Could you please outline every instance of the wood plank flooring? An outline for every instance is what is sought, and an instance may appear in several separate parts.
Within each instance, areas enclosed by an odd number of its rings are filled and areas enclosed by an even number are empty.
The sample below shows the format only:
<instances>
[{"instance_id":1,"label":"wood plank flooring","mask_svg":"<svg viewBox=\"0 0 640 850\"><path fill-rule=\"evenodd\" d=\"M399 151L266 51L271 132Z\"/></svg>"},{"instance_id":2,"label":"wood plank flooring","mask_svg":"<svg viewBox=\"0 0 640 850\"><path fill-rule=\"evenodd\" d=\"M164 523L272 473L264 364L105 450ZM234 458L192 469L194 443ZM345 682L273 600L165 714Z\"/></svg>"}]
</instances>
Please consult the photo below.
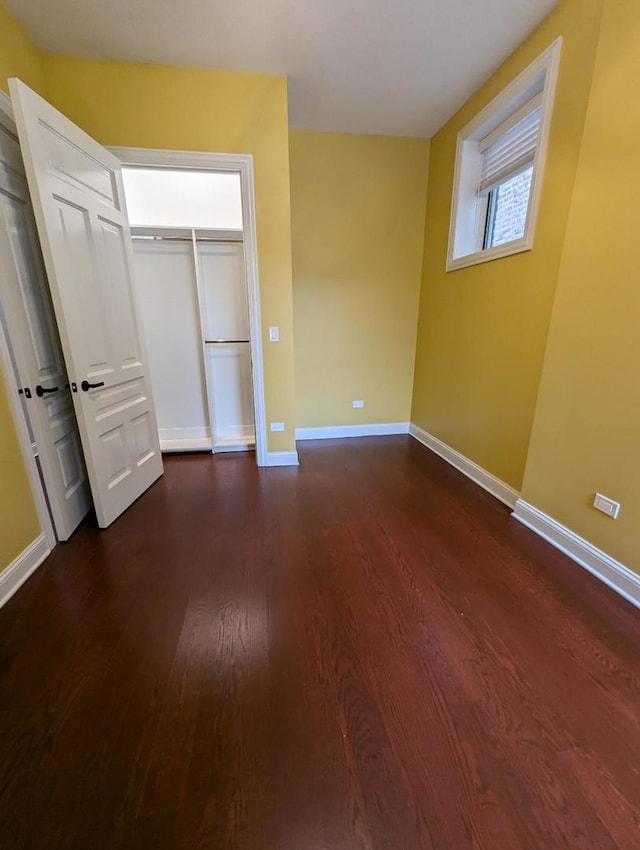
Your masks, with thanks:
<instances>
[{"instance_id":1,"label":"wood plank flooring","mask_svg":"<svg viewBox=\"0 0 640 850\"><path fill-rule=\"evenodd\" d=\"M515 850L637 850L640 846L640 613L511 518L504 507L409 437L303 443L300 468L257 470L251 455L169 457L165 476L106 533L85 522L0 612L0 847L4 850Z\"/></svg>"}]
</instances>

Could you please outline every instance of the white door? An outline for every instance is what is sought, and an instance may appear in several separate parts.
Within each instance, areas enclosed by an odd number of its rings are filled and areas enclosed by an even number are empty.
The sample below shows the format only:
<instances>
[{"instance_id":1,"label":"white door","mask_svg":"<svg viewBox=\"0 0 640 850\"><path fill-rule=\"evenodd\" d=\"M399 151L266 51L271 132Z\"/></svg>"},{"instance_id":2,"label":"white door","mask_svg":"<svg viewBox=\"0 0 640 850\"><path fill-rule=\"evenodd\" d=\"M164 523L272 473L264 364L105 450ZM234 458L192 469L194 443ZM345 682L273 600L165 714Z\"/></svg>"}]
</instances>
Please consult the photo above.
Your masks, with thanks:
<instances>
[{"instance_id":1,"label":"white door","mask_svg":"<svg viewBox=\"0 0 640 850\"><path fill-rule=\"evenodd\" d=\"M162 452L200 450L212 447L210 428L193 248L192 242L154 239L138 239L134 237L135 283L147 347L149 368L153 386L160 441Z\"/></svg>"},{"instance_id":2,"label":"white door","mask_svg":"<svg viewBox=\"0 0 640 850\"><path fill-rule=\"evenodd\" d=\"M19 138L68 372L74 390L73 397L98 524L105 528L163 473L151 387L145 364L144 344L137 315L133 287L133 256L119 160L18 80L9 80Z\"/></svg>"},{"instance_id":3,"label":"white door","mask_svg":"<svg viewBox=\"0 0 640 850\"><path fill-rule=\"evenodd\" d=\"M214 451L229 451L246 450L255 446L255 420L253 402L252 367L247 290L243 247L242 243L197 241L198 275L210 414Z\"/></svg>"},{"instance_id":4,"label":"white door","mask_svg":"<svg viewBox=\"0 0 640 850\"><path fill-rule=\"evenodd\" d=\"M35 442L41 471L58 540L67 540L90 508L91 500L73 406L39 247L17 139L0 123L0 297L6 336L11 342L12 353L32 440Z\"/></svg>"}]
</instances>

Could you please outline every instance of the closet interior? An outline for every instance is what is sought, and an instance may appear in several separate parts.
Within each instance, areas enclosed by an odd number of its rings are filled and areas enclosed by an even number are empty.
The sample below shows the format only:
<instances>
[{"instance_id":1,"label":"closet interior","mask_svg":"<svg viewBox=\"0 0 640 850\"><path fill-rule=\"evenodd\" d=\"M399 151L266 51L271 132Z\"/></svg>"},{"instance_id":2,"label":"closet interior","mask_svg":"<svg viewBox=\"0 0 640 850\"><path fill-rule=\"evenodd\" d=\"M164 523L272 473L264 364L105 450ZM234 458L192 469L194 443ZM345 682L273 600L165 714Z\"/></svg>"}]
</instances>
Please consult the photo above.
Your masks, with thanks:
<instances>
[{"instance_id":1,"label":"closet interior","mask_svg":"<svg viewBox=\"0 0 640 850\"><path fill-rule=\"evenodd\" d=\"M246 270L243 243L241 192L238 173L198 172L185 169L125 168L123 174L133 241L136 296L144 330L162 451L211 450L215 452L249 450L255 448L255 421L253 399L251 344Z\"/></svg>"}]
</instances>

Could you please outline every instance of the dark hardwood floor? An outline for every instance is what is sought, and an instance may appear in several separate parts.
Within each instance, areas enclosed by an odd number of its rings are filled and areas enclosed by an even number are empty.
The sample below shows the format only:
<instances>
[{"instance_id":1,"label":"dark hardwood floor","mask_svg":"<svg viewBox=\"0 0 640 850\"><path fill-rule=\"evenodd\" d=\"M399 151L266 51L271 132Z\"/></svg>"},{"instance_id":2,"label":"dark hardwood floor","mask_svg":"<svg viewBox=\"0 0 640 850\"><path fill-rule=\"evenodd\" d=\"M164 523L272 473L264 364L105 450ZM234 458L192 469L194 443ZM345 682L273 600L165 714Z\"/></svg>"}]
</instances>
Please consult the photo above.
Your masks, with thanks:
<instances>
[{"instance_id":1,"label":"dark hardwood floor","mask_svg":"<svg viewBox=\"0 0 640 850\"><path fill-rule=\"evenodd\" d=\"M169 457L165 476L106 533L85 522L0 612L0 847L4 850L205 850L614 850L640 848L640 613L511 518L504 507L407 436L303 444L300 467L258 471L250 455Z\"/></svg>"}]
</instances>

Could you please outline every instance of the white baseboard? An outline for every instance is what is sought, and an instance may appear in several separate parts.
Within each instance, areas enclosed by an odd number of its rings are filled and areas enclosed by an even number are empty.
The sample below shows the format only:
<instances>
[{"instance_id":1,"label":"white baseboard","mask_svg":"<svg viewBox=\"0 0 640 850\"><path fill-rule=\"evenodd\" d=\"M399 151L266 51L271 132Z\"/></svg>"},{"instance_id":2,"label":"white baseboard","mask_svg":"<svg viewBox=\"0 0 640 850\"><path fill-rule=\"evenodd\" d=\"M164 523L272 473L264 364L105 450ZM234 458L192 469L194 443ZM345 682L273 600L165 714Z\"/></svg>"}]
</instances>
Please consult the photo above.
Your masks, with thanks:
<instances>
[{"instance_id":1,"label":"white baseboard","mask_svg":"<svg viewBox=\"0 0 640 850\"><path fill-rule=\"evenodd\" d=\"M164 453L184 452L205 451L211 451L212 447L210 439L186 439L164 440L160 439L160 449Z\"/></svg>"},{"instance_id":2,"label":"white baseboard","mask_svg":"<svg viewBox=\"0 0 640 850\"><path fill-rule=\"evenodd\" d=\"M233 453L255 451L255 442L249 442L241 443L237 442L233 443L216 445L215 450L215 454L226 453Z\"/></svg>"},{"instance_id":3,"label":"white baseboard","mask_svg":"<svg viewBox=\"0 0 640 850\"><path fill-rule=\"evenodd\" d=\"M409 422L390 423L336 426L296 428L295 435L297 440L314 440L372 436L409 434Z\"/></svg>"},{"instance_id":4,"label":"white baseboard","mask_svg":"<svg viewBox=\"0 0 640 850\"><path fill-rule=\"evenodd\" d=\"M210 433L210 429L206 427L199 428L172 428L158 429L161 451L166 453L177 452L202 451L211 451L212 445Z\"/></svg>"},{"instance_id":5,"label":"white baseboard","mask_svg":"<svg viewBox=\"0 0 640 850\"><path fill-rule=\"evenodd\" d=\"M640 576L555 520L523 500L518 498L513 514L514 518L543 538L591 573L634 605L640 608Z\"/></svg>"},{"instance_id":6,"label":"white baseboard","mask_svg":"<svg viewBox=\"0 0 640 850\"><path fill-rule=\"evenodd\" d=\"M269 467L286 466L299 466L298 451L283 451L281 452L267 452L265 466Z\"/></svg>"},{"instance_id":7,"label":"white baseboard","mask_svg":"<svg viewBox=\"0 0 640 850\"><path fill-rule=\"evenodd\" d=\"M492 495L513 509L520 495L515 489L498 478L437 438L415 425L411 423L409 432L413 437L445 460Z\"/></svg>"},{"instance_id":8,"label":"white baseboard","mask_svg":"<svg viewBox=\"0 0 640 850\"><path fill-rule=\"evenodd\" d=\"M0 572L0 608L7 602L41 564L49 554L51 550L44 535L40 534L7 568Z\"/></svg>"}]
</instances>

